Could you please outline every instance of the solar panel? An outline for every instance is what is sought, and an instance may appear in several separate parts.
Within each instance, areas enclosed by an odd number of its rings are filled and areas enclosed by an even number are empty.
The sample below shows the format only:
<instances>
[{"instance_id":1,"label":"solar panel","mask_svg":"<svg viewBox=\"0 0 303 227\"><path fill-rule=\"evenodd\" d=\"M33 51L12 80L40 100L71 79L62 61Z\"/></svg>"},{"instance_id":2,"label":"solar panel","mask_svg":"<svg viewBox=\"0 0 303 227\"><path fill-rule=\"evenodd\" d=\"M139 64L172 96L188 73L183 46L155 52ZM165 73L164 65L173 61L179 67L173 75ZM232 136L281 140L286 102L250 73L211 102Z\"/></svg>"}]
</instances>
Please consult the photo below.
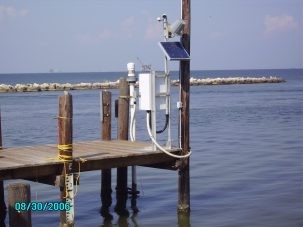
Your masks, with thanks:
<instances>
[{"instance_id":1,"label":"solar panel","mask_svg":"<svg viewBox=\"0 0 303 227\"><path fill-rule=\"evenodd\" d=\"M190 60L190 56L189 55L183 46L180 42L159 42L159 45L164 53L168 59L169 60L173 61L176 60Z\"/></svg>"}]
</instances>

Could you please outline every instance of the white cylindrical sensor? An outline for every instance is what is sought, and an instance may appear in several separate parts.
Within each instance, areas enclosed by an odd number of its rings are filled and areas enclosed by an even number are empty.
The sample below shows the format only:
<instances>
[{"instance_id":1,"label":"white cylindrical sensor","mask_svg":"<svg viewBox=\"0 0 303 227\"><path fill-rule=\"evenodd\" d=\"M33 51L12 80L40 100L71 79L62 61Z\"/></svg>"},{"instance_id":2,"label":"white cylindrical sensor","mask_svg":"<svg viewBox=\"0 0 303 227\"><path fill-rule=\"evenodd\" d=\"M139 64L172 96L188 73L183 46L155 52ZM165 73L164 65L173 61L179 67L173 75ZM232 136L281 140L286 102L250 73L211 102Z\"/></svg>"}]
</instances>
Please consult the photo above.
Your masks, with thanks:
<instances>
[{"instance_id":1,"label":"white cylindrical sensor","mask_svg":"<svg viewBox=\"0 0 303 227\"><path fill-rule=\"evenodd\" d=\"M135 63L131 62L127 64L128 74L129 77L134 77L135 75Z\"/></svg>"}]
</instances>

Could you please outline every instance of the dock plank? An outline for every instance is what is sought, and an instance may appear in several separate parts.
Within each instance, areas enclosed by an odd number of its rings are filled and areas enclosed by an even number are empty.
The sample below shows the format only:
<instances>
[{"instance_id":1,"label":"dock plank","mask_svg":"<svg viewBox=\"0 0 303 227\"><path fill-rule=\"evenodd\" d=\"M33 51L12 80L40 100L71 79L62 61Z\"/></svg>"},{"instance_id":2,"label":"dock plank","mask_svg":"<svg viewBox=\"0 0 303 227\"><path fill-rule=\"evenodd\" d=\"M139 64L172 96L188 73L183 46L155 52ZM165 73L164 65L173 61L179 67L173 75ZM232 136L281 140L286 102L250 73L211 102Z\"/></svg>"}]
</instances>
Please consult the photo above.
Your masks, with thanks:
<instances>
[{"instance_id":1,"label":"dock plank","mask_svg":"<svg viewBox=\"0 0 303 227\"><path fill-rule=\"evenodd\" d=\"M73 145L73 171L78 173L80 164L81 171L88 171L102 169L114 168L135 165L150 165L159 163L163 163L176 160L173 158L168 156L160 151L153 151L152 148L151 143L143 142L134 142L118 140L104 141L97 140L93 141L85 141L75 142ZM51 175L56 175L62 173L63 162L57 159L58 152L57 145L51 144L46 145L30 146L7 148L0 151L0 180L37 177L41 177ZM178 153L179 149L175 149L171 152Z\"/></svg>"}]
</instances>

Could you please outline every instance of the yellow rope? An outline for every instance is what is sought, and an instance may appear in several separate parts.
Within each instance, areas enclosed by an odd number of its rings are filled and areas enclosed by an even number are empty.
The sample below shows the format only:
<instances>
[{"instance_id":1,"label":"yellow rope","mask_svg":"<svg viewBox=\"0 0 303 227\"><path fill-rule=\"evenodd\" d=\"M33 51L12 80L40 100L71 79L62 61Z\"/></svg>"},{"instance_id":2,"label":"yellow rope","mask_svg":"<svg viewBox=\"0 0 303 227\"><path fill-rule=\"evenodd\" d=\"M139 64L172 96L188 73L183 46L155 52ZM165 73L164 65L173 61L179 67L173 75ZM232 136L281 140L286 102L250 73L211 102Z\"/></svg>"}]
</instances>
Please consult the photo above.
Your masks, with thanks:
<instances>
[{"instance_id":1,"label":"yellow rope","mask_svg":"<svg viewBox=\"0 0 303 227\"><path fill-rule=\"evenodd\" d=\"M72 156L68 155L66 155L58 154L58 160L65 162L72 161L73 160Z\"/></svg>"},{"instance_id":2,"label":"yellow rope","mask_svg":"<svg viewBox=\"0 0 303 227\"><path fill-rule=\"evenodd\" d=\"M60 151L69 152L70 154L68 155L58 154L58 159L62 161L67 161L65 162L72 161L73 159L72 155L72 151L73 147L72 144L58 144L58 148Z\"/></svg>"},{"instance_id":3,"label":"yellow rope","mask_svg":"<svg viewBox=\"0 0 303 227\"><path fill-rule=\"evenodd\" d=\"M66 184L66 180L67 176L66 169L66 164L65 166L66 162L64 162L64 183ZM69 196L67 189L66 185L65 185L64 189L65 187L65 196L63 197L64 199L68 198L68 194Z\"/></svg>"},{"instance_id":4,"label":"yellow rope","mask_svg":"<svg viewBox=\"0 0 303 227\"><path fill-rule=\"evenodd\" d=\"M65 151L72 152L73 146L72 144L58 144L58 149L62 151Z\"/></svg>"},{"instance_id":5,"label":"yellow rope","mask_svg":"<svg viewBox=\"0 0 303 227\"><path fill-rule=\"evenodd\" d=\"M126 99L128 99L132 97L130 96L119 96L119 98Z\"/></svg>"},{"instance_id":6,"label":"yellow rope","mask_svg":"<svg viewBox=\"0 0 303 227\"><path fill-rule=\"evenodd\" d=\"M79 158L78 161L78 176L76 178L76 188L74 196L74 199L78 193L78 187L79 181L81 170L80 171L81 165L80 163L83 163L87 161L87 160L83 158Z\"/></svg>"},{"instance_id":7,"label":"yellow rope","mask_svg":"<svg viewBox=\"0 0 303 227\"><path fill-rule=\"evenodd\" d=\"M67 117L57 116L58 119L73 119L68 117Z\"/></svg>"},{"instance_id":8,"label":"yellow rope","mask_svg":"<svg viewBox=\"0 0 303 227\"><path fill-rule=\"evenodd\" d=\"M58 148L60 151L69 152L70 152L70 155L66 155L58 154L57 158L48 158L51 160L58 160L63 162L64 166L64 178L66 183L67 174L66 171L66 163L71 162L73 161L72 150L73 147L72 144L58 144ZM81 170L81 163L83 163L87 161L87 160L83 158L79 158L77 159L78 163L78 175L76 178L76 188L75 193L73 196L74 199L77 194L78 194L78 186ZM62 197L65 199L70 197L66 187L65 185L65 197Z\"/></svg>"}]
</instances>

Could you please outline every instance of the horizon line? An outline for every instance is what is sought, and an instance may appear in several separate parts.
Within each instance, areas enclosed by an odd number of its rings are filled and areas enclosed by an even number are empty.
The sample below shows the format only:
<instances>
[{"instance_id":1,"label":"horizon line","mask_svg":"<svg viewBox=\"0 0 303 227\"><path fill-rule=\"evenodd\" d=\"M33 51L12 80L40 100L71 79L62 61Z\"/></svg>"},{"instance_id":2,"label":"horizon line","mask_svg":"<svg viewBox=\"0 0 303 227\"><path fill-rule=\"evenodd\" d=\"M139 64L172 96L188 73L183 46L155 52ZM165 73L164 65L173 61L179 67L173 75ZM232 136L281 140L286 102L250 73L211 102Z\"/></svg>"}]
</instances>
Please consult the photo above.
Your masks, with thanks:
<instances>
[{"instance_id":1,"label":"horizon line","mask_svg":"<svg viewBox=\"0 0 303 227\"><path fill-rule=\"evenodd\" d=\"M0 72L0 75L7 75L26 74L67 74L94 73L127 73L127 70L123 71L68 71L48 72L4 72ZM293 68L266 68L242 69L194 69L190 70L191 72L194 71L239 71L258 70L303 70L303 68L295 68L291 67ZM170 70L170 72L177 72L180 70ZM135 70L138 72L143 72L140 70ZM157 71L162 71L160 70L154 70Z\"/></svg>"}]
</instances>

